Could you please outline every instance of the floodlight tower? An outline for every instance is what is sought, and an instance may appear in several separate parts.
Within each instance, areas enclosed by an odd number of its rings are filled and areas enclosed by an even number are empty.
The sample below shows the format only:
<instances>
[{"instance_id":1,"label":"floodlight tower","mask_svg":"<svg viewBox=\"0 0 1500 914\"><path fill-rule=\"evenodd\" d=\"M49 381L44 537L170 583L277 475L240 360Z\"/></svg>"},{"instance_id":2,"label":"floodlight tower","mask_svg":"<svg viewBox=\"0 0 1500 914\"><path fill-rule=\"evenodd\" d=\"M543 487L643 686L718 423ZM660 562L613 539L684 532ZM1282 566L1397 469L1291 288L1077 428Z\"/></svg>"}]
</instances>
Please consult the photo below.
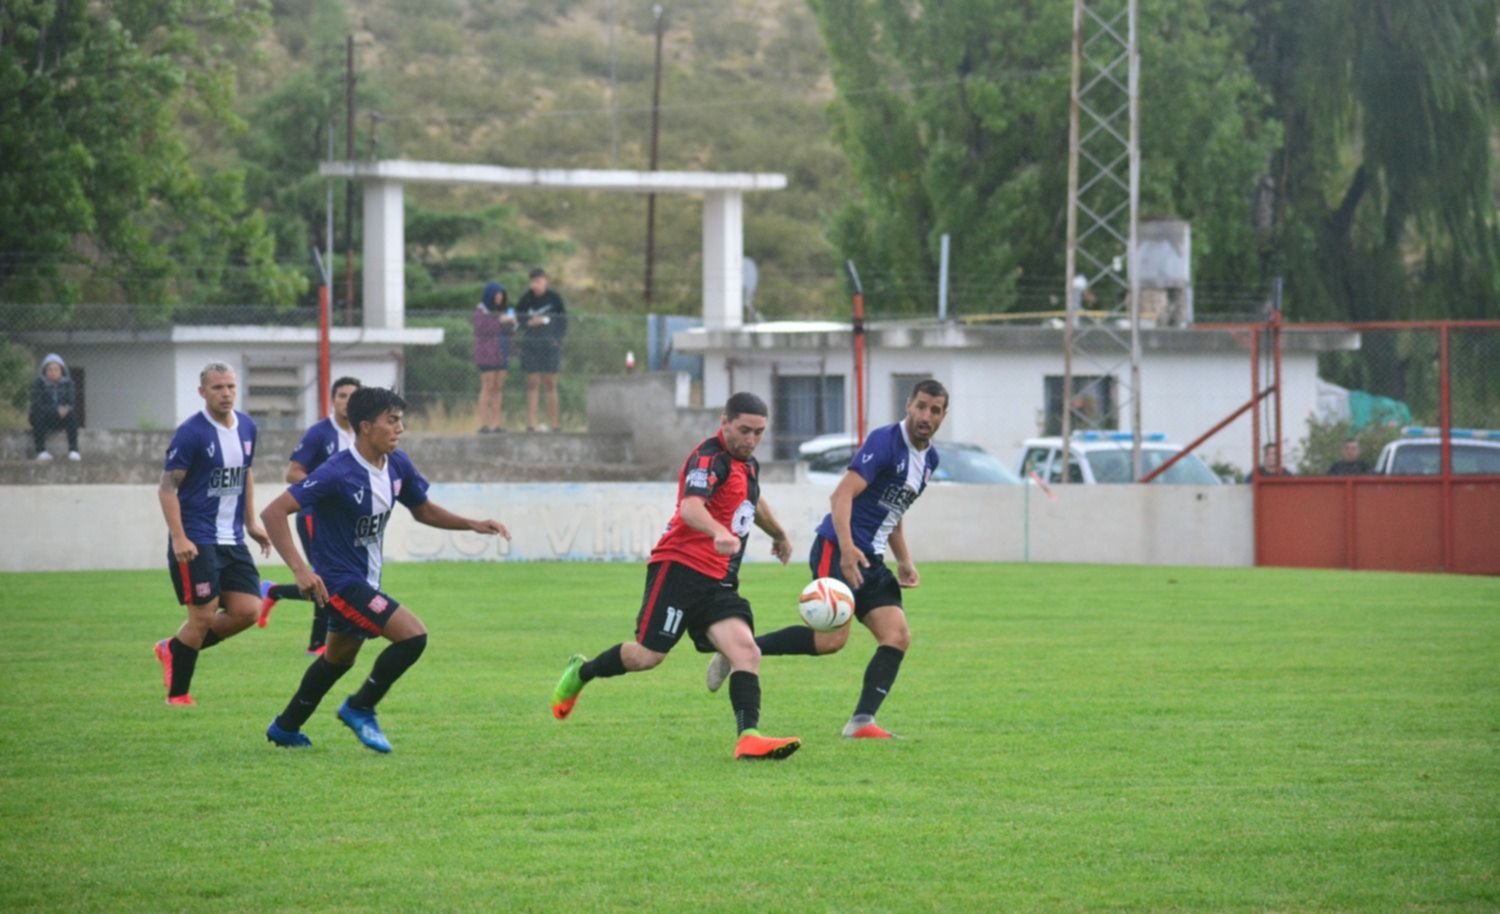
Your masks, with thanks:
<instances>
[{"instance_id":1,"label":"floodlight tower","mask_svg":"<svg viewBox=\"0 0 1500 914\"><path fill-rule=\"evenodd\" d=\"M1119 427L1128 407L1135 479L1141 477L1140 305L1137 248L1139 181L1137 0L1074 0L1069 150L1064 352L1064 376L1061 430L1065 442L1075 428ZM1093 378L1074 395L1074 370L1081 365ZM1119 391L1111 389L1110 379L1128 365L1128 379ZM1063 447L1062 481L1066 483L1068 449Z\"/></svg>"}]
</instances>

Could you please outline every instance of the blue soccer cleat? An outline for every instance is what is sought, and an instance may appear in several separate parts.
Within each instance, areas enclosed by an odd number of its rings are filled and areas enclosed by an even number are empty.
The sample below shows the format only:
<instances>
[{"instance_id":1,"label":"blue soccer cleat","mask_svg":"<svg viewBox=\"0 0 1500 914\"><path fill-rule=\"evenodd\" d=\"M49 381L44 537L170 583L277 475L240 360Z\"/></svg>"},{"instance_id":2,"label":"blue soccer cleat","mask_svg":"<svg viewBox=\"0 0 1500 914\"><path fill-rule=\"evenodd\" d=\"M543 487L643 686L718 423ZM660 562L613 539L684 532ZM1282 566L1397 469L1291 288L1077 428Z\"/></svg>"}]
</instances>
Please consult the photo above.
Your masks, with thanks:
<instances>
[{"instance_id":1,"label":"blue soccer cleat","mask_svg":"<svg viewBox=\"0 0 1500 914\"><path fill-rule=\"evenodd\" d=\"M347 698L338 709L337 715L342 722L351 729L362 744L371 749L383 753L390 753L393 748L379 727L374 710L363 710L352 707Z\"/></svg>"},{"instance_id":2,"label":"blue soccer cleat","mask_svg":"<svg viewBox=\"0 0 1500 914\"><path fill-rule=\"evenodd\" d=\"M312 744L310 738L300 731L289 731L282 728L273 720L266 730L266 736L267 740L282 748L294 749L299 748L311 748Z\"/></svg>"}]
</instances>

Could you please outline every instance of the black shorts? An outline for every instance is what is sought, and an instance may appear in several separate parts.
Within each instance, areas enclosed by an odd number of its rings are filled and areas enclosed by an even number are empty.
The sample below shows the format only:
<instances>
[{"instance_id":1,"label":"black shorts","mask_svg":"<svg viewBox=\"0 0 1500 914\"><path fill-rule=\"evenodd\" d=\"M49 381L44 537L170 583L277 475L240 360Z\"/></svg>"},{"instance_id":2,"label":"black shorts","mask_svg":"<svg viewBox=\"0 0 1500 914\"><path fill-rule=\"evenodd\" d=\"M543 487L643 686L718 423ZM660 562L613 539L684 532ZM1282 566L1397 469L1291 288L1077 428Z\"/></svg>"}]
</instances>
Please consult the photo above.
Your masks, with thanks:
<instances>
[{"instance_id":1,"label":"black shorts","mask_svg":"<svg viewBox=\"0 0 1500 914\"><path fill-rule=\"evenodd\" d=\"M522 366L525 373L556 373L560 370L561 342L550 338L531 339L524 339L521 345Z\"/></svg>"},{"instance_id":2,"label":"black shorts","mask_svg":"<svg viewBox=\"0 0 1500 914\"><path fill-rule=\"evenodd\" d=\"M863 581L861 588L853 589L855 597L855 619L863 621L870 611L885 606L902 607L902 590L896 577L880 556L867 555L870 565L862 571ZM809 558L809 564L813 578L831 577L848 584L843 575L840 564L840 550L837 544L820 536L815 536Z\"/></svg>"},{"instance_id":3,"label":"black shorts","mask_svg":"<svg viewBox=\"0 0 1500 914\"><path fill-rule=\"evenodd\" d=\"M732 585L703 574L678 562L666 561L648 564L643 603L636 620L636 642L653 651L667 653L675 646L685 632L691 635L698 652L711 653L718 649L708 638L708 629L717 622L732 617L743 618L753 633L754 624L751 606Z\"/></svg>"},{"instance_id":4,"label":"black shorts","mask_svg":"<svg viewBox=\"0 0 1500 914\"><path fill-rule=\"evenodd\" d=\"M358 583L345 586L329 596L328 631L351 635L366 639L380 636L385 626L400 605L394 598L364 583Z\"/></svg>"},{"instance_id":5,"label":"black shorts","mask_svg":"<svg viewBox=\"0 0 1500 914\"><path fill-rule=\"evenodd\" d=\"M260 596L260 575L247 547L243 544L231 545L197 543L198 556L189 563L177 562L169 543L167 559L171 578L179 603L201 605L211 602L225 592L240 592Z\"/></svg>"}]
</instances>

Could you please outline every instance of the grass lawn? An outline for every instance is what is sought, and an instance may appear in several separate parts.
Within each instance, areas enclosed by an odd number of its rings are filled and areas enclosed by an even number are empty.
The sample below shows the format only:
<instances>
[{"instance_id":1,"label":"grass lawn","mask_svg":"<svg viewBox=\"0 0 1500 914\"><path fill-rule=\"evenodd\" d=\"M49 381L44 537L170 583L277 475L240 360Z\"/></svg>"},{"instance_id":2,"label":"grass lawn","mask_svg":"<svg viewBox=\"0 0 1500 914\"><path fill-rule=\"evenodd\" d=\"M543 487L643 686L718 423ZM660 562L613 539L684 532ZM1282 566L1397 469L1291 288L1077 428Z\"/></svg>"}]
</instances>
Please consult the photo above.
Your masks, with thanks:
<instances>
[{"instance_id":1,"label":"grass lawn","mask_svg":"<svg viewBox=\"0 0 1500 914\"><path fill-rule=\"evenodd\" d=\"M270 623L208 651L199 662L194 708L167 708L151 646L180 620L164 572L0 575L0 909L70 911L1081 911L1500 911L1500 579L1364 573L1058 566L924 565L924 587L907 595L915 643L880 721L906 738L882 744L839 739L873 643L861 630L839 656L765 660L763 732L803 737L804 749L785 763L734 763L728 697L703 690L703 659L685 643L658 671L590 684L566 724L550 718L547 698L566 657L629 639L644 573L640 565L424 565L390 567L385 587L427 621L430 649L380 707L393 755L364 751L332 713L369 668L372 648L307 725L312 751L277 751L262 736L305 669L306 604L282 602ZM793 621L803 568L749 567L744 591L757 606L762 631Z\"/></svg>"}]
</instances>

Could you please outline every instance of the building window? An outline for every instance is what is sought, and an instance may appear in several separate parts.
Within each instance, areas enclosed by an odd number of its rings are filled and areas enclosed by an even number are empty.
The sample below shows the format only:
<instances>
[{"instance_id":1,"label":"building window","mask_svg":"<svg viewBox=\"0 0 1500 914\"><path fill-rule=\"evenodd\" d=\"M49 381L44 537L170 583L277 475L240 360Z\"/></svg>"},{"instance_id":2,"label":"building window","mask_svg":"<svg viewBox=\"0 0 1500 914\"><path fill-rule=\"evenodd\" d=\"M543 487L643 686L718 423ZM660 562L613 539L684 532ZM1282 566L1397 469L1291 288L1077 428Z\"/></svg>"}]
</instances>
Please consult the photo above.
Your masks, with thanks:
<instances>
[{"instance_id":1,"label":"building window","mask_svg":"<svg viewBox=\"0 0 1500 914\"><path fill-rule=\"evenodd\" d=\"M924 380L932 379L933 375L929 373L912 373L908 374L895 374L891 375L892 387L892 422L898 422L904 420L906 416L906 404L916 384Z\"/></svg>"},{"instance_id":2,"label":"building window","mask_svg":"<svg viewBox=\"0 0 1500 914\"><path fill-rule=\"evenodd\" d=\"M1071 429L1117 429L1119 425L1115 396L1116 379L1112 376L1073 376L1073 409ZM1045 435L1060 435L1062 426L1063 376L1055 375L1045 377Z\"/></svg>"},{"instance_id":3,"label":"building window","mask_svg":"<svg viewBox=\"0 0 1500 914\"><path fill-rule=\"evenodd\" d=\"M774 459L796 459L800 444L820 435L845 431L844 400L844 377L840 375L818 376L780 376L776 378L773 409Z\"/></svg>"}]
</instances>

